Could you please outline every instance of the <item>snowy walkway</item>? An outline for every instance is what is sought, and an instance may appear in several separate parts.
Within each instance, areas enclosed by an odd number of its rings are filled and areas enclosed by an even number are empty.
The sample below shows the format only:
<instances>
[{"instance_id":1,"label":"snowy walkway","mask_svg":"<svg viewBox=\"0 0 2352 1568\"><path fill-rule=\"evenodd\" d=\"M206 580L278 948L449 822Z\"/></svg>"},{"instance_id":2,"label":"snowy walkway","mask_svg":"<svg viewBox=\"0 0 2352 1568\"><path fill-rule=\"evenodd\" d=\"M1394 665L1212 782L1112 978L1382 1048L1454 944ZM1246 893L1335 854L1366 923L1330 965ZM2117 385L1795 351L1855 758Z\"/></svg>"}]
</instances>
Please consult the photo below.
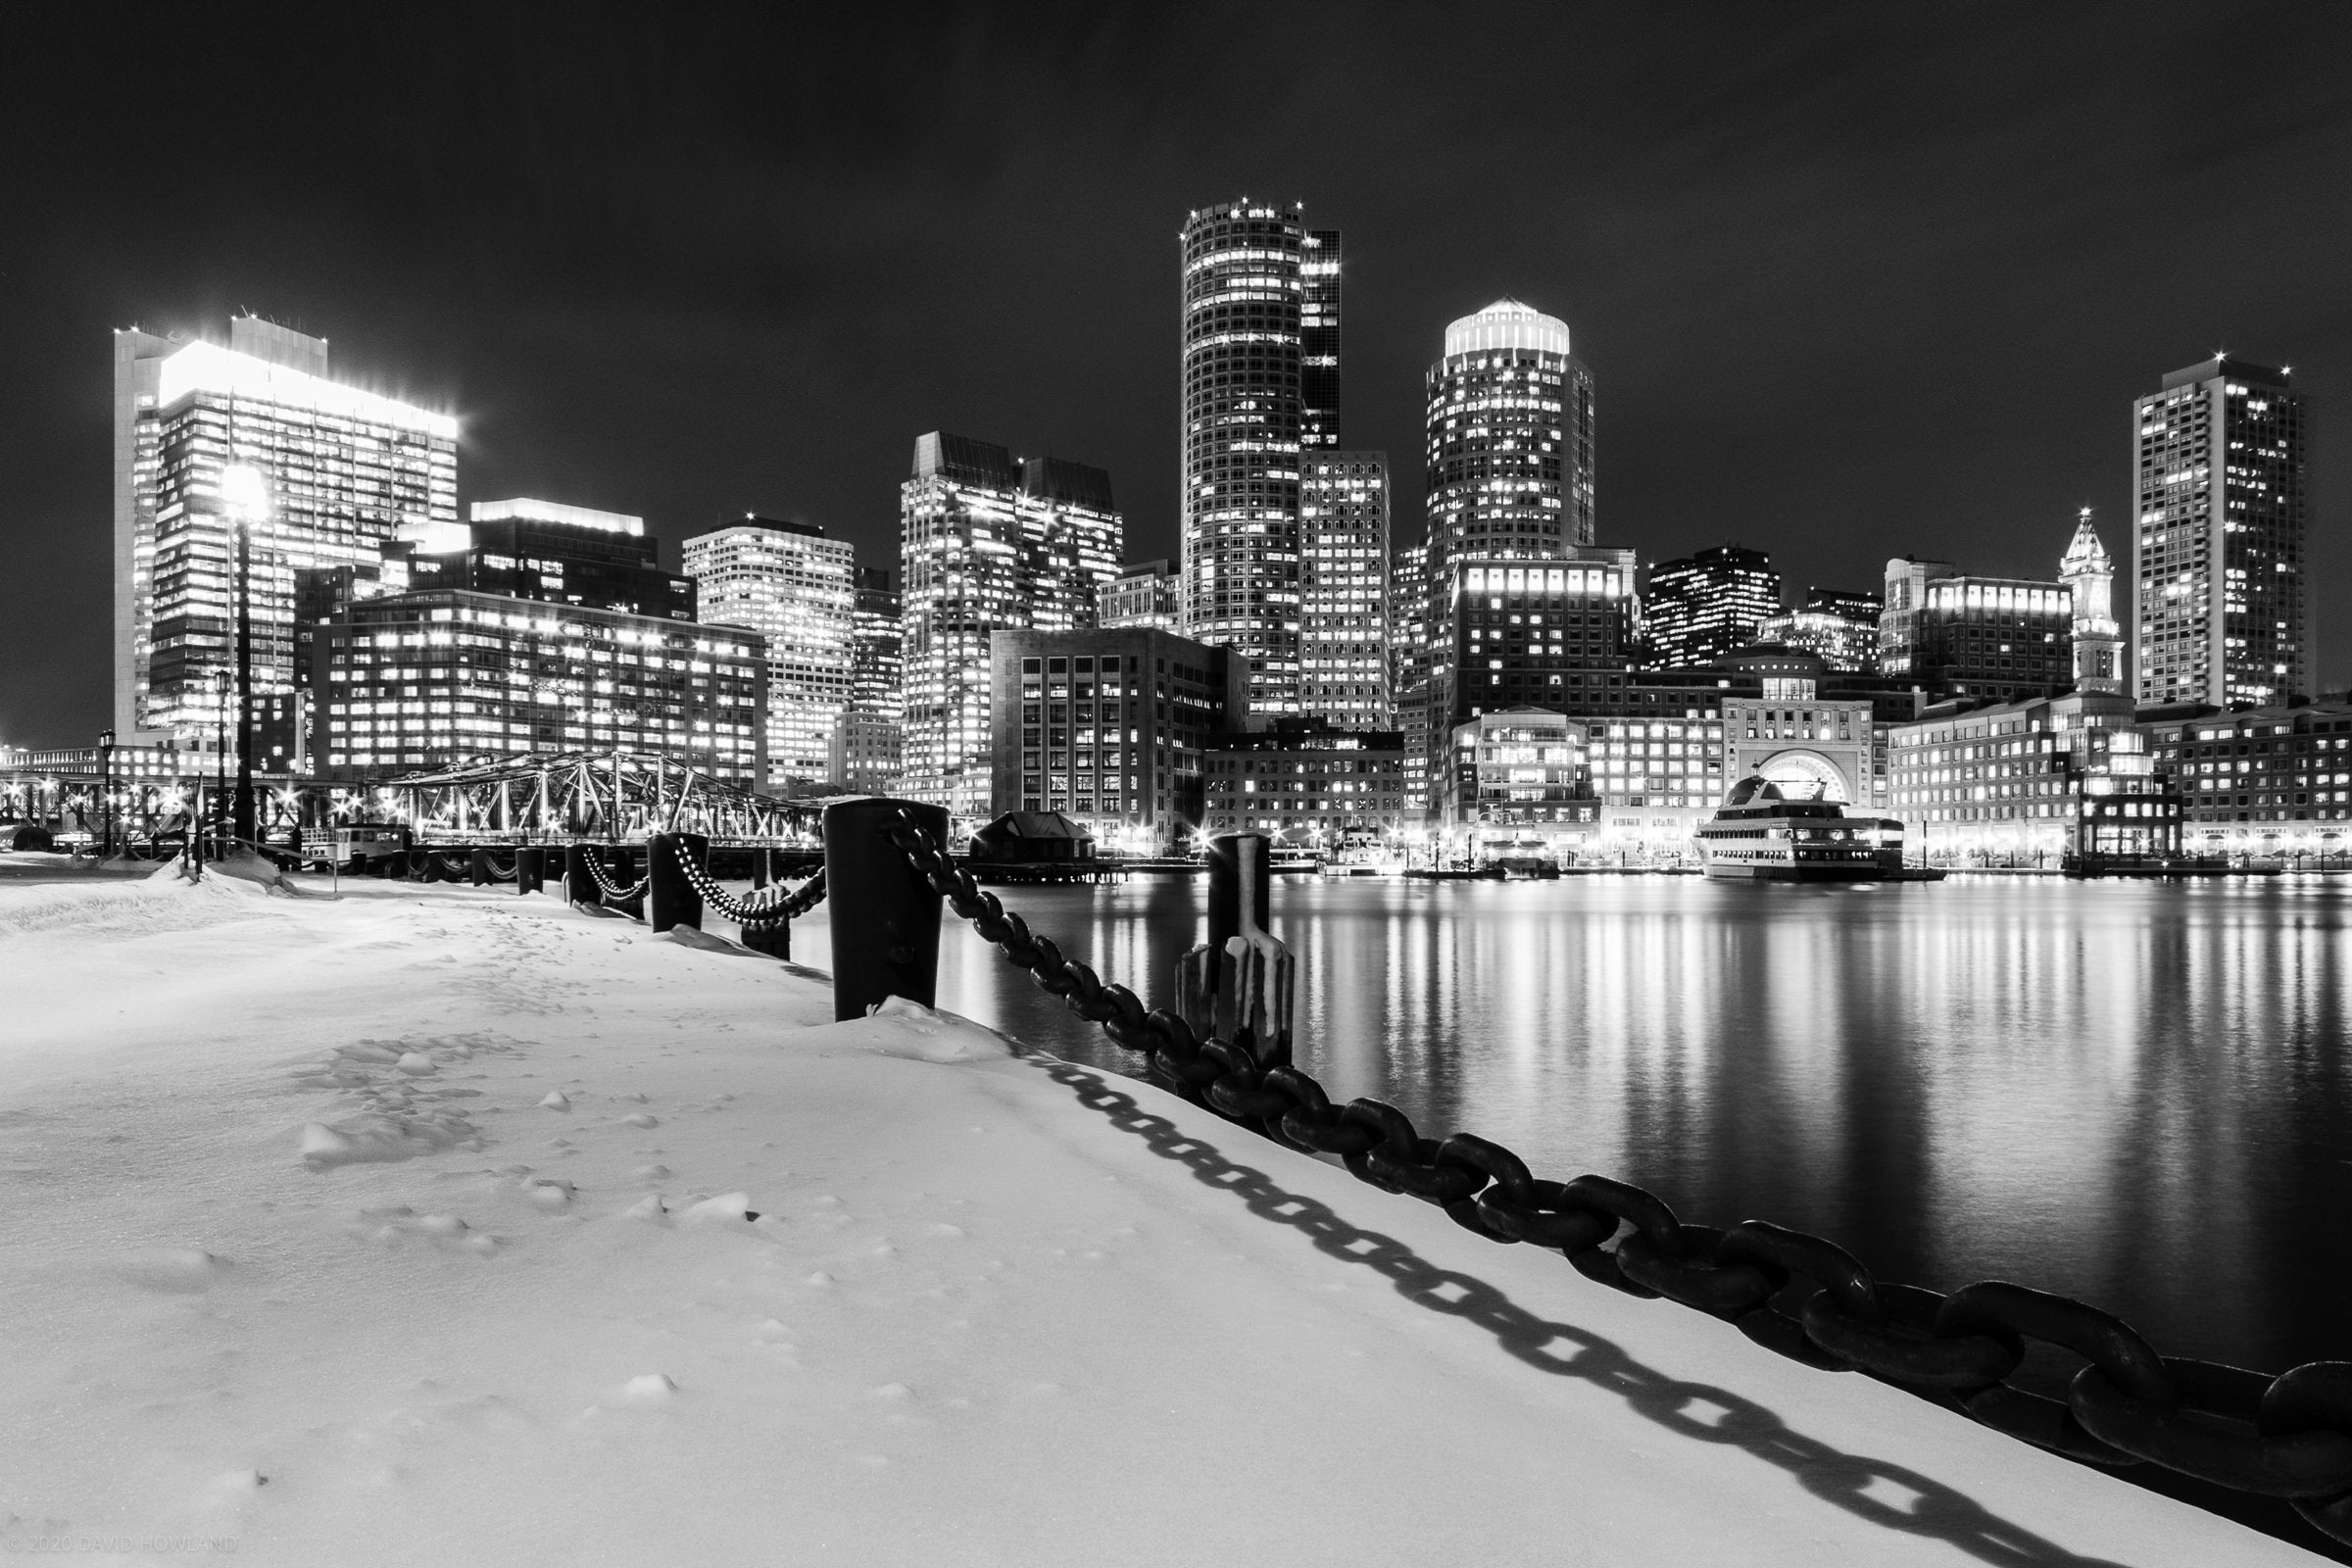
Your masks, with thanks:
<instances>
[{"instance_id":1,"label":"snowy walkway","mask_svg":"<svg viewBox=\"0 0 2352 1568\"><path fill-rule=\"evenodd\" d=\"M1482 1243L1428 1206L1372 1190L1139 1085L1005 1054L985 1032L910 1015L833 1026L824 986L773 962L693 950L513 894L365 884L340 903L266 900L248 886L0 887L0 1544L98 1546L76 1560L153 1561L159 1548L264 1563L633 1564L2199 1564L2316 1562L2295 1549L1984 1432L1882 1386L1785 1364L1713 1320L1592 1286L1553 1254ZM799 952L826 953L821 918L796 932Z\"/></svg>"}]
</instances>

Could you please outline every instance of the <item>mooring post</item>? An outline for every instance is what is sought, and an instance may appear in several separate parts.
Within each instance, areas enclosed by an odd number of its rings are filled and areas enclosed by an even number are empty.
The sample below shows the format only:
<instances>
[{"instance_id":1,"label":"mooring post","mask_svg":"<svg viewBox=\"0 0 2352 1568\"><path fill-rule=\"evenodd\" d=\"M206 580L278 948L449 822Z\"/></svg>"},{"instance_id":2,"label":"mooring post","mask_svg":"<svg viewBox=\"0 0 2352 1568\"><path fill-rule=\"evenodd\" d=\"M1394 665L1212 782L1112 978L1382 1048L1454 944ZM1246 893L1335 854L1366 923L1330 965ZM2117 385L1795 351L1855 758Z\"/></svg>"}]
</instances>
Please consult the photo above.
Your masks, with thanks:
<instances>
[{"instance_id":1,"label":"mooring post","mask_svg":"<svg viewBox=\"0 0 2352 1568\"><path fill-rule=\"evenodd\" d=\"M1291 1059L1296 961L1270 932L1270 840L1262 834L1244 833L1215 836L1208 847L1208 942L1179 958L1175 991L1179 1014L1200 1036L1239 1041L1246 1033L1253 1054L1262 1066L1278 1065Z\"/></svg>"},{"instance_id":2,"label":"mooring post","mask_svg":"<svg viewBox=\"0 0 2352 1568\"><path fill-rule=\"evenodd\" d=\"M573 842L566 845L564 851L564 886L566 901L573 905L584 904L602 906L602 890L593 875L588 862L589 849L583 843Z\"/></svg>"},{"instance_id":3,"label":"mooring post","mask_svg":"<svg viewBox=\"0 0 2352 1568\"><path fill-rule=\"evenodd\" d=\"M752 866L752 884L755 891L767 887L771 882L770 866L771 852L765 846L751 851Z\"/></svg>"},{"instance_id":4,"label":"mooring post","mask_svg":"<svg viewBox=\"0 0 2352 1568\"><path fill-rule=\"evenodd\" d=\"M469 885L479 887L494 884L495 878L490 850L477 846L470 851L468 860Z\"/></svg>"},{"instance_id":5,"label":"mooring post","mask_svg":"<svg viewBox=\"0 0 2352 1568\"><path fill-rule=\"evenodd\" d=\"M704 900L680 860L683 856L698 869L706 868L710 842L706 836L691 834L659 834L648 838L646 850L649 884L647 899L650 925L657 934L680 925L701 929Z\"/></svg>"},{"instance_id":6,"label":"mooring post","mask_svg":"<svg viewBox=\"0 0 2352 1568\"><path fill-rule=\"evenodd\" d=\"M545 850L535 846L518 847L515 853L515 878L518 896L542 891L544 886L546 859Z\"/></svg>"},{"instance_id":7,"label":"mooring post","mask_svg":"<svg viewBox=\"0 0 2352 1568\"><path fill-rule=\"evenodd\" d=\"M942 898L915 871L888 832L907 809L944 856L951 826L947 809L936 806L875 798L838 803L825 808L822 820L827 900L829 904L836 1019L856 1019L888 998L896 995L928 1006L935 1004Z\"/></svg>"}]
</instances>

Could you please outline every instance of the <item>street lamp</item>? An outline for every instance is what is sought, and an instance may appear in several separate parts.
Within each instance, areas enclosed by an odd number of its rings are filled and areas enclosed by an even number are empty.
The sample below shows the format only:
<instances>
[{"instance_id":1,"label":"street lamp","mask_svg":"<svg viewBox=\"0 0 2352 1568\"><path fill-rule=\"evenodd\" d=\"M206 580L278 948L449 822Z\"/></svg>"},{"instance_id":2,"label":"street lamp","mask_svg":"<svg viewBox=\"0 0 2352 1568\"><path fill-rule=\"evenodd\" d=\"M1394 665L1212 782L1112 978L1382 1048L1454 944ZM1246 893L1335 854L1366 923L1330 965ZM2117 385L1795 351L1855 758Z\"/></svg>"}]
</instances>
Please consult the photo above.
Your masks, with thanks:
<instances>
[{"instance_id":1,"label":"street lamp","mask_svg":"<svg viewBox=\"0 0 2352 1568\"><path fill-rule=\"evenodd\" d=\"M252 634L250 590L252 529L270 514L269 481L260 468L247 465L232 465L221 471L220 494L235 535L236 619L235 668L238 710L237 733L238 778L235 799L233 836L251 842L257 838L252 760Z\"/></svg>"},{"instance_id":2,"label":"street lamp","mask_svg":"<svg viewBox=\"0 0 2352 1568\"><path fill-rule=\"evenodd\" d=\"M101 731L99 738L99 757L101 771L101 794L103 816L103 853L110 858L114 852L114 797L111 770L112 756L116 741L116 732L110 728Z\"/></svg>"}]
</instances>

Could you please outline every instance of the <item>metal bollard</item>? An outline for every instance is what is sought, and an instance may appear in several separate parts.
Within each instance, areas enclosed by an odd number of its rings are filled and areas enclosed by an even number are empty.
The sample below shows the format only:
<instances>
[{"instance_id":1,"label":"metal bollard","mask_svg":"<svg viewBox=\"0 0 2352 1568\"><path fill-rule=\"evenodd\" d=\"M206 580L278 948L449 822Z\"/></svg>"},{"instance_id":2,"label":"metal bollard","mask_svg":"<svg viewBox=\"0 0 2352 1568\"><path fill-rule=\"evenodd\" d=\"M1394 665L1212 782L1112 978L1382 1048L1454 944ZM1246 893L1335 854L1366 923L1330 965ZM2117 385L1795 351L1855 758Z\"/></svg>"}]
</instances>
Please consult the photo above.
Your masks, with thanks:
<instances>
[{"instance_id":1,"label":"metal bollard","mask_svg":"<svg viewBox=\"0 0 2352 1568\"><path fill-rule=\"evenodd\" d=\"M546 854L540 847L524 846L515 851L515 878L518 896L543 891L545 879Z\"/></svg>"},{"instance_id":2,"label":"metal bollard","mask_svg":"<svg viewBox=\"0 0 2352 1568\"><path fill-rule=\"evenodd\" d=\"M791 959L791 921L784 919L777 919L767 923L743 926L741 933L742 944L752 951L781 959Z\"/></svg>"},{"instance_id":3,"label":"metal bollard","mask_svg":"<svg viewBox=\"0 0 2352 1568\"><path fill-rule=\"evenodd\" d=\"M752 867L752 884L755 891L768 887L772 879L770 865L771 853L766 847L751 850Z\"/></svg>"},{"instance_id":4,"label":"metal bollard","mask_svg":"<svg viewBox=\"0 0 2352 1568\"><path fill-rule=\"evenodd\" d=\"M1270 839L1257 833L1219 835L1211 841L1208 854L1208 942L1178 959L1175 992L1178 1012L1200 1036L1247 1042L1260 1066L1277 1066L1292 1059L1296 959L1270 933Z\"/></svg>"},{"instance_id":5,"label":"metal bollard","mask_svg":"<svg viewBox=\"0 0 2352 1568\"><path fill-rule=\"evenodd\" d=\"M662 834L650 837L646 846L650 882L648 895L649 922L657 934L680 925L701 929L704 906L702 897L678 860L682 854L698 868L708 865L709 838L694 834Z\"/></svg>"},{"instance_id":6,"label":"metal bollard","mask_svg":"<svg viewBox=\"0 0 2352 1568\"><path fill-rule=\"evenodd\" d=\"M571 904L602 905L601 891L590 870L587 858L591 852L587 846L575 842L565 846L564 878L566 901Z\"/></svg>"},{"instance_id":7,"label":"metal bollard","mask_svg":"<svg viewBox=\"0 0 2352 1568\"><path fill-rule=\"evenodd\" d=\"M468 861L469 885L478 887L491 885L495 880L490 851L484 848L476 847L470 851Z\"/></svg>"},{"instance_id":8,"label":"metal bollard","mask_svg":"<svg viewBox=\"0 0 2352 1568\"><path fill-rule=\"evenodd\" d=\"M858 1018L889 997L899 996L931 1007L936 1002L941 898L913 869L887 832L906 808L944 853L950 829L949 811L937 806L872 798L839 803L825 808L822 820L827 896L831 919L834 1001L837 1020Z\"/></svg>"}]
</instances>

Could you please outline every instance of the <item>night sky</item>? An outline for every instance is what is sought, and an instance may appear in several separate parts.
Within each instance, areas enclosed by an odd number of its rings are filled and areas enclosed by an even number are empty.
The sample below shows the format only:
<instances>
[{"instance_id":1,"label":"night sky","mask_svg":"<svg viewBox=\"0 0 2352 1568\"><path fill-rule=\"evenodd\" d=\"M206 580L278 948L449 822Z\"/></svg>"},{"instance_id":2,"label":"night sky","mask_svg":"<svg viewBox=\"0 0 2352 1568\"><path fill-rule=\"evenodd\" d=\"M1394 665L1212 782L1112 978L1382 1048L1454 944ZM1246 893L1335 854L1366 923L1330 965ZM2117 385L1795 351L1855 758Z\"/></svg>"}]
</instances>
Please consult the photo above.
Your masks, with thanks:
<instances>
[{"instance_id":1,"label":"night sky","mask_svg":"<svg viewBox=\"0 0 2352 1568\"><path fill-rule=\"evenodd\" d=\"M1109 468L1137 558L1176 553L1178 457L1177 232L1189 208L1238 196L1304 201L1309 222L1346 231L1343 439L1396 460L1399 538L1420 532L1421 376L1448 320L1508 293L1565 319L1596 378L1599 540L1658 559L1730 539L1769 550L1791 583L1875 588L1889 554L1939 555L1978 570L2050 575L2083 503L2125 556L2132 397L2218 349L2290 366L2312 401L2311 553L2322 685L2352 681L2352 556L2338 524L2352 481L2352 9L2340 6L1221 6L314 9L16 7L0 35L0 741L82 745L108 720L110 327L209 328L246 308L331 338L339 375L459 414L461 502L514 493L642 514L666 543L746 509L814 521L895 565L897 491L918 432L940 427Z\"/></svg>"}]
</instances>

